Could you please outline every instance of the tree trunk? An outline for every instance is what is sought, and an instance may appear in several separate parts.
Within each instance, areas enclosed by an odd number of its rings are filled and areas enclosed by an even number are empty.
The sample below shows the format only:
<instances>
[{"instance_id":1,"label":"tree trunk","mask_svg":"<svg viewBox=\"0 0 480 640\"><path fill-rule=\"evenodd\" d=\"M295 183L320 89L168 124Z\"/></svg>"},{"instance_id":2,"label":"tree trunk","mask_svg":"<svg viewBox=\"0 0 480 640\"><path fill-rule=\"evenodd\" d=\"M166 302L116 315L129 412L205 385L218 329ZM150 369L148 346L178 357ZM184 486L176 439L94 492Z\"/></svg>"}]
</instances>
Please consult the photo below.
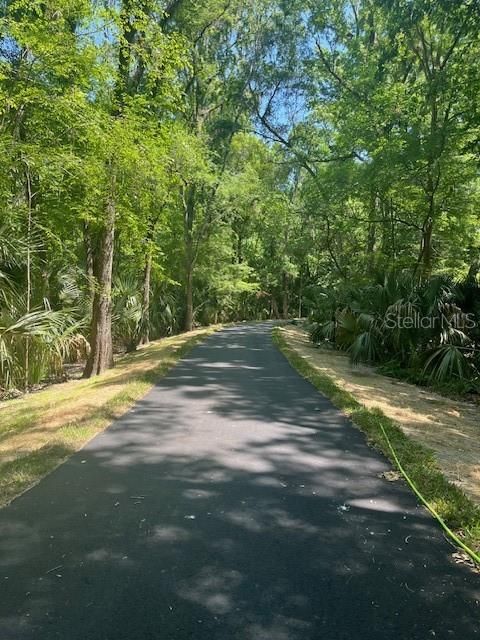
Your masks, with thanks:
<instances>
[{"instance_id":1,"label":"tree trunk","mask_svg":"<svg viewBox=\"0 0 480 640\"><path fill-rule=\"evenodd\" d=\"M141 344L149 344L149 333L150 299L150 285L151 279L152 257L151 252L149 250L145 259L143 279L143 288L142 311L142 327Z\"/></svg>"},{"instance_id":2,"label":"tree trunk","mask_svg":"<svg viewBox=\"0 0 480 640\"><path fill-rule=\"evenodd\" d=\"M89 223L84 221L83 233L86 265L86 272L91 305L93 301L95 288L94 271L94 253L92 243L92 238Z\"/></svg>"},{"instance_id":3,"label":"tree trunk","mask_svg":"<svg viewBox=\"0 0 480 640\"><path fill-rule=\"evenodd\" d=\"M367 263L367 269L369 274L374 273L375 263L375 257L374 252L375 248L377 231L376 226L377 211L379 202L378 194L374 189L372 192L369 213L369 219L366 243Z\"/></svg>"},{"instance_id":4,"label":"tree trunk","mask_svg":"<svg viewBox=\"0 0 480 640\"><path fill-rule=\"evenodd\" d=\"M436 214L436 193L439 183L439 175L434 176L434 159L430 158L428 164L427 192L428 216L423 225L422 233L420 257L421 263L421 277L428 278L431 274L433 263L433 225ZM432 138L436 128L436 107L432 116L432 120L435 124L432 124Z\"/></svg>"},{"instance_id":5,"label":"tree trunk","mask_svg":"<svg viewBox=\"0 0 480 640\"><path fill-rule=\"evenodd\" d=\"M32 290L31 240L32 222L33 198L31 176L27 163L25 172L26 184L27 212L27 281L26 304L26 314L30 313ZM27 334L25 344L25 356L24 391L28 391L29 381L29 373L30 365L29 361L30 349L30 342Z\"/></svg>"},{"instance_id":6,"label":"tree trunk","mask_svg":"<svg viewBox=\"0 0 480 640\"><path fill-rule=\"evenodd\" d=\"M272 315L273 319L277 319L281 316L279 316L278 306L275 298L272 294L271 303L271 317Z\"/></svg>"},{"instance_id":7,"label":"tree trunk","mask_svg":"<svg viewBox=\"0 0 480 640\"><path fill-rule=\"evenodd\" d=\"M437 142L439 129L438 124L439 120L438 103L438 99L435 75L432 73L430 81L431 85L430 89L431 93L430 98L430 135L427 159L427 170L426 183L424 188L427 202L428 215L423 225L419 257L415 271L420 270L420 278L422 279L430 277L433 266L433 227L436 216L437 209L436 204L436 194L440 184L441 174L439 165L439 161L444 149L444 141L439 147Z\"/></svg>"},{"instance_id":8,"label":"tree trunk","mask_svg":"<svg viewBox=\"0 0 480 640\"><path fill-rule=\"evenodd\" d=\"M282 297L282 314L284 319L288 319L289 315L289 302L288 279L288 274L285 272L283 272L282 277L283 288Z\"/></svg>"},{"instance_id":9,"label":"tree trunk","mask_svg":"<svg viewBox=\"0 0 480 640\"><path fill-rule=\"evenodd\" d=\"M115 176L112 172L111 181L111 187L106 206L106 219L99 240L94 262L95 270L95 290L92 308L92 318L90 330L90 352L83 376L87 378L99 374L113 366L113 353L111 323L111 307L112 273L113 263L116 209L115 204Z\"/></svg>"},{"instance_id":10,"label":"tree trunk","mask_svg":"<svg viewBox=\"0 0 480 640\"><path fill-rule=\"evenodd\" d=\"M480 268L480 259L476 259L471 264L466 278L467 282L476 282Z\"/></svg>"},{"instance_id":11,"label":"tree trunk","mask_svg":"<svg viewBox=\"0 0 480 640\"><path fill-rule=\"evenodd\" d=\"M92 252L95 288L92 304L92 318L90 330L90 352L84 372L84 378L96 375L113 366L113 354L111 316L112 312L112 277L114 250L116 207L116 176L114 162L112 158L108 163L108 173L110 180L110 187L106 202L105 218L98 243ZM118 51L118 74L114 88L115 99L111 115L121 120L127 95L132 96L136 94L146 68L142 61L142 56L135 51L135 40L139 33L138 24L135 16L134 5L131 0L123 0L120 4L120 45ZM134 61L135 72L131 73L132 61Z\"/></svg>"},{"instance_id":12,"label":"tree trunk","mask_svg":"<svg viewBox=\"0 0 480 640\"><path fill-rule=\"evenodd\" d=\"M237 263L240 264L243 262L243 238L241 233L239 232L237 235Z\"/></svg>"},{"instance_id":13,"label":"tree trunk","mask_svg":"<svg viewBox=\"0 0 480 640\"><path fill-rule=\"evenodd\" d=\"M302 316L302 306L303 286L303 277L302 270L301 268L300 273L299 291L298 308L298 317L301 318Z\"/></svg>"},{"instance_id":14,"label":"tree trunk","mask_svg":"<svg viewBox=\"0 0 480 640\"><path fill-rule=\"evenodd\" d=\"M185 326L184 324L185 331L191 331L193 327L193 269L191 264L187 266L186 278L185 293Z\"/></svg>"},{"instance_id":15,"label":"tree trunk","mask_svg":"<svg viewBox=\"0 0 480 640\"><path fill-rule=\"evenodd\" d=\"M433 263L433 218L428 217L423 226L420 247L420 251L418 261L418 265L420 268L420 275L422 279L427 278L431 275Z\"/></svg>"},{"instance_id":16,"label":"tree trunk","mask_svg":"<svg viewBox=\"0 0 480 640\"><path fill-rule=\"evenodd\" d=\"M184 327L185 331L191 331L193 327L193 276L195 260L195 255L193 233L193 229L195 213L195 206L196 190L195 185L188 185L183 191L182 196L184 208L184 231L185 253L185 316Z\"/></svg>"}]
</instances>

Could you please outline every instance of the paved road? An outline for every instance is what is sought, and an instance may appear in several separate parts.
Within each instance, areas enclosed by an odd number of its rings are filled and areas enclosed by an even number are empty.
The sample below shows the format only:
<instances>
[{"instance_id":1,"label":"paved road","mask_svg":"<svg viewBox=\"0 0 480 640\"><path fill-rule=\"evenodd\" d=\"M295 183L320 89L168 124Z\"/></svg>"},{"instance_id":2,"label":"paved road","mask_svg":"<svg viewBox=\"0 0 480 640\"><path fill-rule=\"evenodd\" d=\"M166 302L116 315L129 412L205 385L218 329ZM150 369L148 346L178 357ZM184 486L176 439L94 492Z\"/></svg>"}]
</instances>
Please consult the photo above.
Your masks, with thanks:
<instances>
[{"instance_id":1,"label":"paved road","mask_svg":"<svg viewBox=\"0 0 480 640\"><path fill-rule=\"evenodd\" d=\"M227 329L212 336L183 361L131 411L31 491L0 512L0 639L5 640L388 640L472 639L480 636L480 578L451 560L452 549L431 519L400 482L389 483L378 476L388 468L384 460L365 445L363 436L287 364L271 343L268 326L258 325Z\"/></svg>"}]
</instances>

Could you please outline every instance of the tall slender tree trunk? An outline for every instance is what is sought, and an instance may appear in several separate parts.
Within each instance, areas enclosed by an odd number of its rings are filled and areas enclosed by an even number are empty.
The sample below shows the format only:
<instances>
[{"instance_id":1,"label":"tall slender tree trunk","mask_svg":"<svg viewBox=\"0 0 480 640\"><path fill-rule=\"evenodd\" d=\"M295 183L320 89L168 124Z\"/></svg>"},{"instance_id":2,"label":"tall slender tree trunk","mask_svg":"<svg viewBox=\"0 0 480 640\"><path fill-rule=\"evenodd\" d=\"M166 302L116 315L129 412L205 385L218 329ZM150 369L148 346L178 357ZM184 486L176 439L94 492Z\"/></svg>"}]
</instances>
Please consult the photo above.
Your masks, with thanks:
<instances>
[{"instance_id":1,"label":"tall slender tree trunk","mask_svg":"<svg viewBox=\"0 0 480 640\"><path fill-rule=\"evenodd\" d=\"M282 314L284 319L288 319L289 315L289 301L288 278L288 274L285 272L283 272L282 277Z\"/></svg>"},{"instance_id":2,"label":"tall slender tree trunk","mask_svg":"<svg viewBox=\"0 0 480 640\"><path fill-rule=\"evenodd\" d=\"M152 258L151 252L148 250L146 255L144 268L142 294L143 294L142 301L142 327L141 344L148 344L150 339L149 325L150 315L150 292L151 280Z\"/></svg>"},{"instance_id":3,"label":"tall slender tree trunk","mask_svg":"<svg viewBox=\"0 0 480 640\"><path fill-rule=\"evenodd\" d=\"M469 282L474 282L478 279L477 278L480 271L480 258L474 260L470 266L466 279Z\"/></svg>"},{"instance_id":4,"label":"tall slender tree trunk","mask_svg":"<svg viewBox=\"0 0 480 640\"><path fill-rule=\"evenodd\" d=\"M195 202L196 192L195 185L188 185L183 190L182 195L184 210L184 231L185 253L185 312L184 327L185 331L191 331L193 327L193 280L195 261L195 255L193 235L193 230L195 211Z\"/></svg>"},{"instance_id":5,"label":"tall slender tree trunk","mask_svg":"<svg viewBox=\"0 0 480 640\"><path fill-rule=\"evenodd\" d=\"M116 170L114 160L110 159L107 164L108 170L107 174L110 180L109 190L106 201L105 218L93 255L95 283L95 289L92 306L92 318L90 330L90 352L84 372L84 377L96 375L113 366L112 323L112 277L114 250L116 207ZM111 115L117 120L122 119L127 95L133 96L137 91L145 69L141 58L134 49L135 41L139 33L135 15L135 3L130 0L120 1L120 34L118 52L118 74L114 89L115 98ZM136 70L132 74L132 62Z\"/></svg>"},{"instance_id":6,"label":"tall slender tree trunk","mask_svg":"<svg viewBox=\"0 0 480 640\"><path fill-rule=\"evenodd\" d=\"M113 157L107 163L107 174L110 180L105 209L105 219L96 245L92 254L95 289L92 304L92 317L90 329L90 351L83 376L88 377L99 374L113 366L112 319L112 279L115 233L116 205L116 169ZM118 76L114 88L115 100L112 109L112 114L115 119L121 119L127 93L134 94L144 67L138 66L140 72L136 86L130 86L130 67L132 60L132 47L138 30L132 19L132 0L123 0L120 4L120 26L121 34L118 51Z\"/></svg>"},{"instance_id":7,"label":"tall slender tree trunk","mask_svg":"<svg viewBox=\"0 0 480 640\"><path fill-rule=\"evenodd\" d=\"M145 239L145 248L142 291L142 322L140 340L140 344L148 344L150 340L150 309L151 287L151 277L153 258L153 249L156 225L159 219L159 213L150 217L147 233Z\"/></svg>"},{"instance_id":8,"label":"tall slender tree trunk","mask_svg":"<svg viewBox=\"0 0 480 640\"><path fill-rule=\"evenodd\" d=\"M420 271L420 278L428 278L431 274L433 266L433 227L437 212L436 195L440 183L441 175L439 165L439 161L443 151L444 143L439 147L435 142L438 138L438 126L439 118L437 89L435 80L435 76L432 72L431 80L430 111L430 132L429 149L427 157L427 172L425 190L427 204L428 214L422 227L422 232L419 256L415 272Z\"/></svg>"},{"instance_id":9,"label":"tall slender tree trunk","mask_svg":"<svg viewBox=\"0 0 480 640\"><path fill-rule=\"evenodd\" d=\"M422 279L428 278L431 274L433 265L433 227L436 211L436 204L435 199L437 187L439 182L439 178L435 179L433 175L433 160L430 158L429 163L426 190L426 195L428 214L422 226L422 231L420 241L420 247L415 272Z\"/></svg>"},{"instance_id":10,"label":"tall slender tree trunk","mask_svg":"<svg viewBox=\"0 0 480 640\"><path fill-rule=\"evenodd\" d=\"M94 256L91 232L88 222L84 222L83 233L85 255L86 273L90 298L90 304L94 303L93 302L95 288L94 283Z\"/></svg>"},{"instance_id":11,"label":"tall slender tree trunk","mask_svg":"<svg viewBox=\"0 0 480 640\"><path fill-rule=\"evenodd\" d=\"M236 255L237 261L237 263L240 264L243 262L243 238L241 232L237 232L237 245L236 249L237 257Z\"/></svg>"},{"instance_id":12,"label":"tall slender tree trunk","mask_svg":"<svg viewBox=\"0 0 480 640\"><path fill-rule=\"evenodd\" d=\"M376 190L372 189L369 213L369 219L366 243L367 265L368 273L372 274L375 267L375 257L374 253L377 233L376 225L377 211L379 203L379 199Z\"/></svg>"},{"instance_id":13,"label":"tall slender tree trunk","mask_svg":"<svg viewBox=\"0 0 480 640\"><path fill-rule=\"evenodd\" d=\"M193 327L193 270L192 265L187 265L186 281L185 286L185 331L191 331Z\"/></svg>"},{"instance_id":14,"label":"tall slender tree trunk","mask_svg":"<svg viewBox=\"0 0 480 640\"><path fill-rule=\"evenodd\" d=\"M431 275L433 264L433 219L429 216L423 225L420 245L420 249L417 267L417 272L420 268L420 275L422 279L427 278Z\"/></svg>"},{"instance_id":15,"label":"tall slender tree trunk","mask_svg":"<svg viewBox=\"0 0 480 640\"><path fill-rule=\"evenodd\" d=\"M113 351L111 325L112 300L111 300L116 208L115 193L115 169L110 165L111 177L110 188L106 205L106 217L101 231L94 261L95 283L95 289L92 308L92 317L90 329L90 350L83 376L88 377L100 374L107 369L113 366Z\"/></svg>"},{"instance_id":16,"label":"tall slender tree trunk","mask_svg":"<svg viewBox=\"0 0 480 640\"><path fill-rule=\"evenodd\" d=\"M302 311L303 283L303 276L302 269L301 267L300 272L299 288L298 309L298 317L301 318L302 316Z\"/></svg>"},{"instance_id":17,"label":"tall slender tree trunk","mask_svg":"<svg viewBox=\"0 0 480 640\"><path fill-rule=\"evenodd\" d=\"M32 292L32 278L31 249L32 217L33 203L32 181L28 164L26 164L25 178L26 182L27 216L27 282L26 305L26 314L30 313ZM28 391L29 381L30 357L30 343L28 335L25 342L25 357L24 390Z\"/></svg>"},{"instance_id":18,"label":"tall slender tree trunk","mask_svg":"<svg viewBox=\"0 0 480 640\"><path fill-rule=\"evenodd\" d=\"M272 295L271 300L271 316L273 319L277 319L280 317L277 302L274 296L275 295Z\"/></svg>"}]
</instances>

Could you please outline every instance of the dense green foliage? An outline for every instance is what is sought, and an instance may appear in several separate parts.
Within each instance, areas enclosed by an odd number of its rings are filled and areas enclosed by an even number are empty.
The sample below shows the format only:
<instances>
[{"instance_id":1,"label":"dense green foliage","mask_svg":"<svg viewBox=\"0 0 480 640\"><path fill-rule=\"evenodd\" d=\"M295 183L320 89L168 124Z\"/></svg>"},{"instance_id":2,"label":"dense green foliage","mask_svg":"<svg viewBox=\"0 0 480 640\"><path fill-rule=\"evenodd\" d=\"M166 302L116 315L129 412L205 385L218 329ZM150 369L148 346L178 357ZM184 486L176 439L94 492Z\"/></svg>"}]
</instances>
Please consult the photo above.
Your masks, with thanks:
<instances>
[{"instance_id":1,"label":"dense green foliage","mask_svg":"<svg viewBox=\"0 0 480 640\"><path fill-rule=\"evenodd\" d=\"M467 279L474 298L479 267L479 125L478 98L480 87L478 6L476 1L370 0L310 2L303 0L118 0L2 0L0 12L0 386L25 388L61 370L64 361L88 359L84 375L95 375L113 364L113 349L132 350L151 338L215 321L324 313L324 292L339 291L355 322L354 358L397 360L402 366L424 352L433 357L426 366L428 375L475 375L476 332L461 334L454 322L449 336L376 335L387 306L373 308L368 298L378 272L408 273L408 295L388 300L390 304L410 303L423 312L428 304L423 292L430 278ZM462 306L458 285L446 291L441 303ZM370 311L372 319L359 349L360 325Z\"/></svg>"},{"instance_id":2,"label":"dense green foliage","mask_svg":"<svg viewBox=\"0 0 480 640\"><path fill-rule=\"evenodd\" d=\"M480 287L475 280L469 279L455 283L446 276L438 275L419 281L407 273L388 275L371 284L354 288L348 285L335 293L327 292L318 307L315 326L311 334L313 342L326 342L349 352L353 362L382 363L382 370L386 373L408 377L414 381L450 385L453 391L478 390L480 379Z\"/></svg>"}]
</instances>

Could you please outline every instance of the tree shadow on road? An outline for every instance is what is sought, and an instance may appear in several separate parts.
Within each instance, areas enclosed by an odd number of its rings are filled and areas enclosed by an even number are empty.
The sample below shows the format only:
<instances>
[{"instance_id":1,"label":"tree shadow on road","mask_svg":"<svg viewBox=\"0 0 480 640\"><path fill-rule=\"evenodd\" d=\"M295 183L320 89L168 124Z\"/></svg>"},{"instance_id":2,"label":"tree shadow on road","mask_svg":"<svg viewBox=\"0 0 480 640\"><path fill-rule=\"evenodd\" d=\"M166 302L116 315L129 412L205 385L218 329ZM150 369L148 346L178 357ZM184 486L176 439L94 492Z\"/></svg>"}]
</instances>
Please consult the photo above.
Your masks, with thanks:
<instances>
[{"instance_id":1,"label":"tree shadow on road","mask_svg":"<svg viewBox=\"0 0 480 640\"><path fill-rule=\"evenodd\" d=\"M170 640L363 640L449 638L468 640L478 635L479 578L450 560L450 549L434 522L402 484L388 482L380 477L389 465L366 445L363 436L306 382L298 378L280 354L268 347L268 332L234 328L211 337L175 368L144 400L39 485L0 513L0 544L2 592L0 629L2 638L117 640L157 639Z\"/></svg>"}]
</instances>

